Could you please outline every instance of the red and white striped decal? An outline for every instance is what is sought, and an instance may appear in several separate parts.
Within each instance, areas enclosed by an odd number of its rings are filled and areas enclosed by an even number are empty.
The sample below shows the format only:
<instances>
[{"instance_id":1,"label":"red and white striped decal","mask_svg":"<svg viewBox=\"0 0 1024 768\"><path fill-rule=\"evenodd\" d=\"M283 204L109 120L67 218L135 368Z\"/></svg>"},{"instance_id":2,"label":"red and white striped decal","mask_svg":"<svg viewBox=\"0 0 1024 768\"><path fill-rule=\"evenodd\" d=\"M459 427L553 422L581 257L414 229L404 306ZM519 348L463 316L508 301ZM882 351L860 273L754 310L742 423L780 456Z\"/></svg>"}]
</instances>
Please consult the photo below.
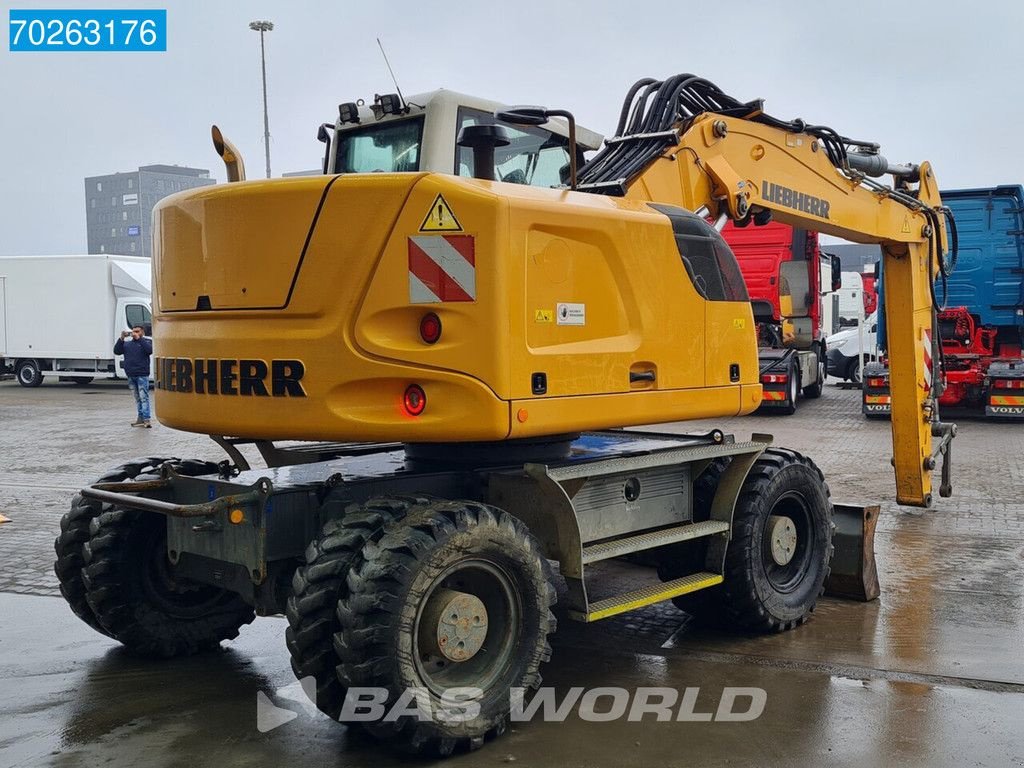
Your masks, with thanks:
<instances>
[{"instance_id":1,"label":"red and white striped decal","mask_svg":"<svg viewBox=\"0 0 1024 768\"><path fill-rule=\"evenodd\" d=\"M922 339L924 371L924 389L930 392L932 381L932 334L930 329L922 329Z\"/></svg>"},{"instance_id":2,"label":"red and white striped decal","mask_svg":"<svg viewBox=\"0 0 1024 768\"><path fill-rule=\"evenodd\" d=\"M470 235L422 235L408 237L409 301L414 304L448 302L476 301L475 259L474 237Z\"/></svg>"}]
</instances>

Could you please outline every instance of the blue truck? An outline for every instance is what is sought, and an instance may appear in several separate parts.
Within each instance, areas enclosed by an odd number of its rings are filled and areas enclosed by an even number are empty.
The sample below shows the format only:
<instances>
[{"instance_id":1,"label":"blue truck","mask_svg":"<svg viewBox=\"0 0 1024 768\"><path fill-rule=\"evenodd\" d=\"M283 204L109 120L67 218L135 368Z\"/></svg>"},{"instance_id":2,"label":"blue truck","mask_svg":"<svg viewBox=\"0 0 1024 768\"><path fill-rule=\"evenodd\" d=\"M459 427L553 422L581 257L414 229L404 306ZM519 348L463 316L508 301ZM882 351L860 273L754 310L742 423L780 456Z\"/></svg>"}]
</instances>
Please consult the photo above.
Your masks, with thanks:
<instances>
[{"instance_id":1,"label":"blue truck","mask_svg":"<svg viewBox=\"0 0 1024 768\"><path fill-rule=\"evenodd\" d=\"M1015 184L988 188L943 191L942 200L953 212L959 243L957 264L947 281L946 308L937 314L944 385L938 404L943 407L974 410L995 418L1024 419L1024 244L1024 187ZM889 370L884 360L864 366L862 406L865 416L885 416L890 412ZM878 344L884 350L884 316L879 312ZM940 279L935 290L941 302L943 290Z\"/></svg>"}]
</instances>

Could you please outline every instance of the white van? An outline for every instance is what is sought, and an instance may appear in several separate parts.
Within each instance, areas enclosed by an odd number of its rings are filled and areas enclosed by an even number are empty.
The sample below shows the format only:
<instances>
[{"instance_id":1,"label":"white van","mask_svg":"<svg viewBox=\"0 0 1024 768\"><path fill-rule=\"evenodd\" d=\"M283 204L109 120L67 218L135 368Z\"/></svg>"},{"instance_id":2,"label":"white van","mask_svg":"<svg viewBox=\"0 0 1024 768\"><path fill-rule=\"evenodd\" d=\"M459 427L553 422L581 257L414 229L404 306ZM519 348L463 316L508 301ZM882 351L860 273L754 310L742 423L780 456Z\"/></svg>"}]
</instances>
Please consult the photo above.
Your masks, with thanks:
<instances>
[{"instance_id":1,"label":"white van","mask_svg":"<svg viewBox=\"0 0 1024 768\"><path fill-rule=\"evenodd\" d=\"M827 338L827 353L828 375L858 383L861 382L861 369L860 360L862 355L865 364L878 359L878 354L876 333L877 329L877 311L867 317L860 328L856 324L846 328Z\"/></svg>"}]
</instances>

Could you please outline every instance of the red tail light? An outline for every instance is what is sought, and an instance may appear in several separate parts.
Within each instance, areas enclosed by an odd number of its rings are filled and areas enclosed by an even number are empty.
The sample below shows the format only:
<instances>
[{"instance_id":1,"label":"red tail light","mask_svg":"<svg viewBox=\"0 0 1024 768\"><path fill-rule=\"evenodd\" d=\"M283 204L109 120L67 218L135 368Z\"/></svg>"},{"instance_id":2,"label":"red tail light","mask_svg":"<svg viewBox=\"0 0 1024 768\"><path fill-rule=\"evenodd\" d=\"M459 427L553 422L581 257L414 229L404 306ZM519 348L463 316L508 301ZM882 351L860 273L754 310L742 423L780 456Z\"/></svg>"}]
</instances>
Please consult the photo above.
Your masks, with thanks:
<instances>
[{"instance_id":1,"label":"red tail light","mask_svg":"<svg viewBox=\"0 0 1024 768\"><path fill-rule=\"evenodd\" d=\"M887 384L885 377L868 377L866 381L867 386L874 387L885 387Z\"/></svg>"},{"instance_id":2,"label":"red tail light","mask_svg":"<svg viewBox=\"0 0 1024 768\"><path fill-rule=\"evenodd\" d=\"M1000 380L998 379L993 381L992 386L999 389L1024 389L1024 379Z\"/></svg>"},{"instance_id":3,"label":"red tail light","mask_svg":"<svg viewBox=\"0 0 1024 768\"><path fill-rule=\"evenodd\" d=\"M424 315L421 319L419 329L420 335L423 341L428 344L433 344L437 342L441 335L442 328L441 321L437 314L432 312Z\"/></svg>"},{"instance_id":4,"label":"red tail light","mask_svg":"<svg viewBox=\"0 0 1024 768\"><path fill-rule=\"evenodd\" d=\"M789 379L788 374L766 374L761 376L761 382L767 384L782 384L787 383Z\"/></svg>"},{"instance_id":5,"label":"red tail light","mask_svg":"<svg viewBox=\"0 0 1024 768\"><path fill-rule=\"evenodd\" d=\"M418 385L414 384L408 387L404 394L403 402L405 409L410 416L418 416L424 411L426 403L426 398L424 390Z\"/></svg>"}]
</instances>

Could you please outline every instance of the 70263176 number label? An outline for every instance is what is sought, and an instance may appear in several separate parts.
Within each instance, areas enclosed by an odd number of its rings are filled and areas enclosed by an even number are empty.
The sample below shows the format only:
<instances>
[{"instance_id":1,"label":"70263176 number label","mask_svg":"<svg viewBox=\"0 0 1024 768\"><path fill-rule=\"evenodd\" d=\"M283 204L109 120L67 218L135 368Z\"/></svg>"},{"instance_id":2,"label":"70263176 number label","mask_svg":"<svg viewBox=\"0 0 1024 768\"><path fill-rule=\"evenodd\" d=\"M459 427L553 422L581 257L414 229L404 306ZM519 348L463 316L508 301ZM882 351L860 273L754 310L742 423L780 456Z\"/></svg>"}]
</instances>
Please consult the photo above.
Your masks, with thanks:
<instances>
[{"instance_id":1,"label":"70263176 number label","mask_svg":"<svg viewBox=\"0 0 1024 768\"><path fill-rule=\"evenodd\" d=\"M70 10L66 9L44 10L38 9L26 10L10 9L9 14L9 51L14 52L53 52L58 51L81 52L162 52L167 50L166 10L145 9L137 10Z\"/></svg>"}]
</instances>

